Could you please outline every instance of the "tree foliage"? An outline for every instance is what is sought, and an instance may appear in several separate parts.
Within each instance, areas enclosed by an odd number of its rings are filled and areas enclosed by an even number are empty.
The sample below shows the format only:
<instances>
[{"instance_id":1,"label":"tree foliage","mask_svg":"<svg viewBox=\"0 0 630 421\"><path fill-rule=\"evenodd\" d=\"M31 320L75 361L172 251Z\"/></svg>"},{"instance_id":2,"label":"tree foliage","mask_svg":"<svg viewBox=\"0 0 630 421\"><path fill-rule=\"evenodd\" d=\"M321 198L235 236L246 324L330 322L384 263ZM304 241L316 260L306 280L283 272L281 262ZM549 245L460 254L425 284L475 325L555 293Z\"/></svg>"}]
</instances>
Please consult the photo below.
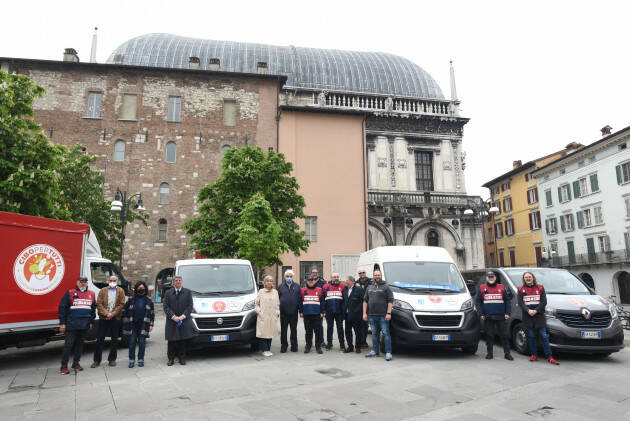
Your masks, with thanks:
<instances>
[{"instance_id":1,"label":"tree foliage","mask_svg":"<svg viewBox=\"0 0 630 421\"><path fill-rule=\"evenodd\" d=\"M36 98L43 96L45 90L31 81L27 76L0 72L0 210L9 212L88 223L99 241L103 255L113 260L118 256L120 244L119 235L121 226L120 213L110 212L110 201L106 199L102 188L104 176L92 167L97 158L89 153L79 144L70 149L61 145L53 145L43 132L42 128L33 120L34 115L33 104ZM138 219L146 223L147 216L130 209L127 221Z\"/></svg>"},{"instance_id":2,"label":"tree foliage","mask_svg":"<svg viewBox=\"0 0 630 421\"><path fill-rule=\"evenodd\" d=\"M206 256L214 258L230 258L238 256L248 259L256 265L264 266L280 262L279 255L289 251L299 255L302 251L306 251L309 243L304 237L304 231L300 231L296 219L305 217L303 211L305 204L303 197L297 193L299 187L295 178L291 176L292 164L286 161L283 154L279 154L273 151L265 152L261 148L248 146L243 148L231 148L225 154L222 161L223 170L221 176L213 183L205 186L198 192L199 215L182 225L192 237L192 247Z\"/></svg>"}]
</instances>

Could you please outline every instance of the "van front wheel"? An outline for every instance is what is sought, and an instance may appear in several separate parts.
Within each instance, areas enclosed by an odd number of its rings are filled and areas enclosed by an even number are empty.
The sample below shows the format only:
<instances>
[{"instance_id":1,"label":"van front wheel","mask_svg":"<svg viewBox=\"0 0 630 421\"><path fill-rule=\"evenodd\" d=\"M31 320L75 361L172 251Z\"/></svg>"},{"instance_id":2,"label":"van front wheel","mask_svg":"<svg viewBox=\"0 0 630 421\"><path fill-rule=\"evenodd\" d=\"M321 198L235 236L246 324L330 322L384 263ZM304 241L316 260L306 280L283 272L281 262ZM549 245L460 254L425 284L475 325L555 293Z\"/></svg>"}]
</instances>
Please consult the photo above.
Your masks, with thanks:
<instances>
[{"instance_id":1,"label":"van front wheel","mask_svg":"<svg viewBox=\"0 0 630 421\"><path fill-rule=\"evenodd\" d=\"M475 355L478 349L479 341L480 340L476 340L472 345L463 347L462 349L463 353L470 355Z\"/></svg>"},{"instance_id":2,"label":"van front wheel","mask_svg":"<svg viewBox=\"0 0 630 421\"><path fill-rule=\"evenodd\" d=\"M527 328L521 323L517 323L514 327L512 331L512 340L515 350L519 353L523 355L528 355L529 353L528 347Z\"/></svg>"}]
</instances>

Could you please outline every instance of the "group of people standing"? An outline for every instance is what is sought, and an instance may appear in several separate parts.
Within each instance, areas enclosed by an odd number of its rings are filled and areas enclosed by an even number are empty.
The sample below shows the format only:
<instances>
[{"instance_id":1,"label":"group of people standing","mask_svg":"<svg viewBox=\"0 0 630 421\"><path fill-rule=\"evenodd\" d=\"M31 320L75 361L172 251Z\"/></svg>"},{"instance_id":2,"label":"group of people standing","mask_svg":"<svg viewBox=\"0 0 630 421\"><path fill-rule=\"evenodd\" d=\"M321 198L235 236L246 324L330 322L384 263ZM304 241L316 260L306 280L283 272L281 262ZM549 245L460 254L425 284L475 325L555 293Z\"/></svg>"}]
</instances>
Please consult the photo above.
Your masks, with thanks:
<instances>
[{"instance_id":1,"label":"group of people standing","mask_svg":"<svg viewBox=\"0 0 630 421\"><path fill-rule=\"evenodd\" d=\"M361 353L361 348L368 348L367 337L369 321L373 334L372 349L365 357L380 356L378 339L381 331L384 335L387 361L392 360L389 327L393 302L393 294L389 286L384 283L380 271L375 270L373 280L365 276L365 271L360 270L358 279L348 275L342 284L338 273L333 273L329 282L319 277L318 269L314 268L302 287L294 281L295 273L288 269L284 274L282 283L274 291L272 276L266 276L264 282L265 288L260 290L256 301L257 323L257 336L261 341L261 349L264 356L271 356L270 348L271 340L275 335L278 317L280 322L281 353L298 352L297 326L299 317L303 320L306 333L305 338L304 353L310 353L314 343L316 352L320 354L333 348L333 336L336 329L340 350L346 353ZM323 319L327 324L326 339L323 334Z\"/></svg>"},{"instance_id":2,"label":"group of people standing","mask_svg":"<svg viewBox=\"0 0 630 421\"><path fill-rule=\"evenodd\" d=\"M272 277L267 275L255 301L257 317L256 333L263 356L273 356L270 350L272 340L277 333L278 318L280 322L281 353L298 351L297 325L299 318L303 319L305 330L304 354L311 352L314 343L316 352L320 354L333 348L333 335L336 328L340 351L361 353L361 348L367 348L368 322L372 331L372 348L365 356L369 358L380 356L379 338L383 335L386 361L392 361L392 347L389 326L394 298L392 290L383 280L380 270L374 269L373 279L367 278L364 270L358 270L359 277L348 276L342 284L338 273L332 273L329 283L320 277L315 267L303 286L296 284L293 270L287 270L280 285L274 290ZM80 364L85 335L94 323L97 311L99 318L92 368L100 367L105 337L111 337L108 359L108 366L116 366L119 331L129 339L129 368L135 367L137 347L137 365L143 368L146 341L155 324L154 303L148 295L146 282L140 281L134 285L134 295L127 300L116 276L110 276L108 287L100 289L97 297L88 288L88 278L79 277L75 288L69 290L63 295L59 307L60 332L66 333L61 362L61 374L69 374L68 362L72 353L73 361L71 368L78 372L84 370ZM194 335L191 319L193 306L192 291L182 287L182 277L174 276L172 288L165 293L163 302L166 318L165 335L167 342L167 365L172 366L177 358L182 366L186 364L187 341ZM512 360L506 323L511 317L511 295L497 280L496 274L490 270L486 275L486 282L480 285L475 298L477 312L487 328L487 359L493 359L494 338L497 333L501 336L505 359ZM538 284L533 273L523 273L523 284L518 290L518 303L522 310L522 321L527 329L531 356L529 361L537 361L537 339L541 341L547 362L556 365L560 364L552 355L546 328L545 316L546 294L543 286ZM327 321L326 342L323 335L323 318Z\"/></svg>"}]
</instances>

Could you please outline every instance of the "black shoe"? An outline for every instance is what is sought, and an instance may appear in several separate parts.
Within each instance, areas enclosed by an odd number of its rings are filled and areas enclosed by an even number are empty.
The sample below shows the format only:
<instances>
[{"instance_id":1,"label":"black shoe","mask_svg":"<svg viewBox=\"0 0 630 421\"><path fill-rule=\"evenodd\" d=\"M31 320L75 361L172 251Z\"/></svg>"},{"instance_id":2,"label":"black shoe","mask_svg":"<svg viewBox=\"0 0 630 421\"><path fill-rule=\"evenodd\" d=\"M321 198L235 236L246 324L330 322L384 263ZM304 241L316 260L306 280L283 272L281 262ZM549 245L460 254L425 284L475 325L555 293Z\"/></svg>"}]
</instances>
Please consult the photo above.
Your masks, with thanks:
<instances>
[{"instance_id":1,"label":"black shoe","mask_svg":"<svg viewBox=\"0 0 630 421\"><path fill-rule=\"evenodd\" d=\"M186 365L186 360L182 358L179 359L180 365Z\"/></svg>"},{"instance_id":2,"label":"black shoe","mask_svg":"<svg viewBox=\"0 0 630 421\"><path fill-rule=\"evenodd\" d=\"M354 348L351 346L346 348L342 351L345 353L350 353L354 352Z\"/></svg>"},{"instance_id":3,"label":"black shoe","mask_svg":"<svg viewBox=\"0 0 630 421\"><path fill-rule=\"evenodd\" d=\"M92 368L96 368L100 366L100 362L93 362L90 367Z\"/></svg>"},{"instance_id":4,"label":"black shoe","mask_svg":"<svg viewBox=\"0 0 630 421\"><path fill-rule=\"evenodd\" d=\"M506 360L513 361L514 359L510 353L506 353L504 357Z\"/></svg>"},{"instance_id":5,"label":"black shoe","mask_svg":"<svg viewBox=\"0 0 630 421\"><path fill-rule=\"evenodd\" d=\"M326 345L325 347L327 351L328 351L332 350L333 346L331 345Z\"/></svg>"},{"instance_id":6,"label":"black shoe","mask_svg":"<svg viewBox=\"0 0 630 421\"><path fill-rule=\"evenodd\" d=\"M167 363L167 366L172 366L174 365L174 361L173 359L169 359Z\"/></svg>"},{"instance_id":7,"label":"black shoe","mask_svg":"<svg viewBox=\"0 0 630 421\"><path fill-rule=\"evenodd\" d=\"M346 347L345 348L345 344L341 344L340 346L340 350L343 351L345 351Z\"/></svg>"},{"instance_id":8,"label":"black shoe","mask_svg":"<svg viewBox=\"0 0 630 421\"><path fill-rule=\"evenodd\" d=\"M361 348L369 348L369 345L365 342L361 344Z\"/></svg>"},{"instance_id":9,"label":"black shoe","mask_svg":"<svg viewBox=\"0 0 630 421\"><path fill-rule=\"evenodd\" d=\"M361 353L361 347L356 347L356 348L355 352L357 353Z\"/></svg>"},{"instance_id":10,"label":"black shoe","mask_svg":"<svg viewBox=\"0 0 630 421\"><path fill-rule=\"evenodd\" d=\"M307 344L304 349L304 352L305 354L310 352L311 350L311 345L309 345Z\"/></svg>"},{"instance_id":11,"label":"black shoe","mask_svg":"<svg viewBox=\"0 0 630 421\"><path fill-rule=\"evenodd\" d=\"M111 368L112 367L116 366L116 361L109 361L108 364Z\"/></svg>"},{"instance_id":12,"label":"black shoe","mask_svg":"<svg viewBox=\"0 0 630 421\"><path fill-rule=\"evenodd\" d=\"M289 350L292 352L298 352L298 350L297 346L295 347L293 347Z\"/></svg>"},{"instance_id":13,"label":"black shoe","mask_svg":"<svg viewBox=\"0 0 630 421\"><path fill-rule=\"evenodd\" d=\"M316 351L318 354L322 354L323 352L321 348L322 347L318 347L317 346Z\"/></svg>"},{"instance_id":14,"label":"black shoe","mask_svg":"<svg viewBox=\"0 0 630 421\"><path fill-rule=\"evenodd\" d=\"M493 355L491 354L487 354L485 358L486 359L493 359Z\"/></svg>"},{"instance_id":15,"label":"black shoe","mask_svg":"<svg viewBox=\"0 0 630 421\"><path fill-rule=\"evenodd\" d=\"M280 351L281 353L285 353L287 352L287 348L286 346L282 346Z\"/></svg>"}]
</instances>

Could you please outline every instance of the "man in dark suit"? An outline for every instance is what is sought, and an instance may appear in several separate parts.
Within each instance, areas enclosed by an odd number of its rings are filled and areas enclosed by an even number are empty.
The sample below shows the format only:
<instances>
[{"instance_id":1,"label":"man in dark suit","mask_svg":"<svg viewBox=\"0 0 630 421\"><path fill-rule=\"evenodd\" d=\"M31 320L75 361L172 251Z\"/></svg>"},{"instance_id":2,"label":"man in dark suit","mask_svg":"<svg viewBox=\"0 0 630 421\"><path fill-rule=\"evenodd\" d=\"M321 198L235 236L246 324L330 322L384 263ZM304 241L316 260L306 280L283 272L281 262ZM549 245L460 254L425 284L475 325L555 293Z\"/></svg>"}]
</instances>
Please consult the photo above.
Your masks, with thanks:
<instances>
[{"instance_id":1,"label":"man in dark suit","mask_svg":"<svg viewBox=\"0 0 630 421\"><path fill-rule=\"evenodd\" d=\"M191 319L191 315L193 308L192 292L182 286L182 276L175 276L173 279L173 287L166 292L163 302L164 310L166 316L165 337L168 342L167 354L168 358L167 366L173 366L175 357L177 356L181 365L186 365L186 350L188 340L193 337L193 328Z\"/></svg>"},{"instance_id":2,"label":"man in dark suit","mask_svg":"<svg viewBox=\"0 0 630 421\"><path fill-rule=\"evenodd\" d=\"M346 287L343 291L343 300L346 304L345 326L346 340L348 346L344 351L345 354L353 351L360 354L361 340L361 327L363 308L364 290L355 280L353 276L347 276L345 281ZM353 347L353 331L354 329L355 341L355 346Z\"/></svg>"}]
</instances>

